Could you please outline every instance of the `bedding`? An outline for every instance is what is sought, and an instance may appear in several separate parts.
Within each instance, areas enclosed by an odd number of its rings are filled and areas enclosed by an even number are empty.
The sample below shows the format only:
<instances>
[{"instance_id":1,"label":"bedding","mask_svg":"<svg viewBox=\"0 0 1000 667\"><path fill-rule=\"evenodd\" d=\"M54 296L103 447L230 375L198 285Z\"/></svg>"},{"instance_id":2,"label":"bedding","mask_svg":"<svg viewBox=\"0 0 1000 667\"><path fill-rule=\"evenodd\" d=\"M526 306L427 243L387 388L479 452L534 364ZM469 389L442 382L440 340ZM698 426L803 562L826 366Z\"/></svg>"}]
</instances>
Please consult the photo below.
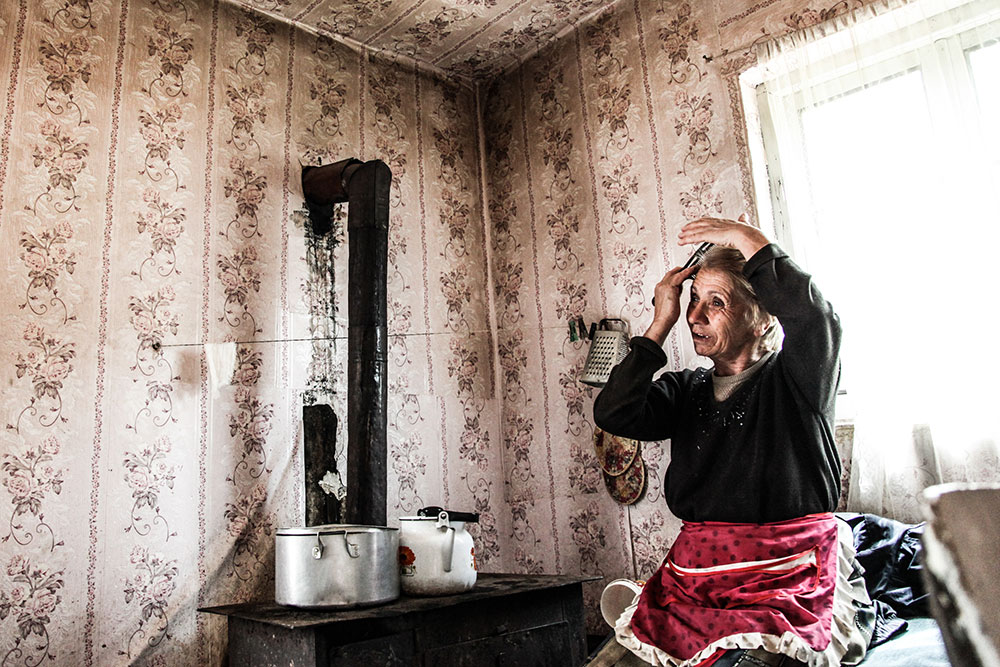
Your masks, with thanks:
<instances>
[{"instance_id":1,"label":"bedding","mask_svg":"<svg viewBox=\"0 0 1000 667\"><path fill-rule=\"evenodd\" d=\"M924 524L907 524L873 514L837 513L852 529L858 562L863 567L865 583L870 597L876 606L876 625L871 643L876 646L906 629L906 617L929 617L930 613L921 573L922 567L920 560L921 542Z\"/></svg>"},{"instance_id":2,"label":"bedding","mask_svg":"<svg viewBox=\"0 0 1000 667\"><path fill-rule=\"evenodd\" d=\"M871 647L858 667L950 667L949 662L939 627L933 618L920 616L907 619L907 628L892 638L876 646Z\"/></svg>"},{"instance_id":3,"label":"bedding","mask_svg":"<svg viewBox=\"0 0 1000 667\"><path fill-rule=\"evenodd\" d=\"M950 665L939 627L931 616L922 574L922 539L924 523L908 524L872 514L838 513L852 528L858 560L865 570L865 583L877 612L875 632L865 659L859 664L864 667L946 667Z\"/></svg>"}]
</instances>

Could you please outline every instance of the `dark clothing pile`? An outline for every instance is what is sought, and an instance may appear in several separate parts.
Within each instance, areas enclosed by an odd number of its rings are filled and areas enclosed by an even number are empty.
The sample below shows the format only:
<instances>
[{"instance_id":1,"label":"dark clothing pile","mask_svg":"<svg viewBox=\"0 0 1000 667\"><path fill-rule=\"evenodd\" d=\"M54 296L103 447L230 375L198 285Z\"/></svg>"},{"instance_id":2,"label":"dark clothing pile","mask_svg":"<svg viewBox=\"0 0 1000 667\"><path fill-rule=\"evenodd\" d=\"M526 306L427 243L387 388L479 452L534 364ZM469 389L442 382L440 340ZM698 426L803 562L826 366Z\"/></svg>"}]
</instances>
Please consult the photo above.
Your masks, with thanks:
<instances>
[{"instance_id":1,"label":"dark clothing pile","mask_svg":"<svg viewBox=\"0 0 1000 667\"><path fill-rule=\"evenodd\" d=\"M871 645L879 645L906 629L906 618L931 616L922 575L922 537L925 523L908 524L872 514L838 513L852 528L858 561L863 568L866 587L876 607L876 623Z\"/></svg>"}]
</instances>

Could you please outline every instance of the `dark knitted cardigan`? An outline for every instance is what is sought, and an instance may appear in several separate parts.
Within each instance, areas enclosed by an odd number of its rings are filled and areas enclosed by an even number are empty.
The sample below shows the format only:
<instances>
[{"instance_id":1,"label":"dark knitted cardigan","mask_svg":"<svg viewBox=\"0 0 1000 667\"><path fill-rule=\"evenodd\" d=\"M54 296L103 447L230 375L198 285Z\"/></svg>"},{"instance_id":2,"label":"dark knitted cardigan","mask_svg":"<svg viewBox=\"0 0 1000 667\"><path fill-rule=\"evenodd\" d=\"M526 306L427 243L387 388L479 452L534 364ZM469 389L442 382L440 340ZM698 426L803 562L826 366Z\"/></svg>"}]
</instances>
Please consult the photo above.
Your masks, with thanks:
<instances>
[{"instance_id":1,"label":"dark knitted cardigan","mask_svg":"<svg viewBox=\"0 0 1000 667\"><path fill-rule=\"evenodd\" d=\"M834 408L839 378L839 352L841 337L840 321L811 279L778 246L771 244L758 251L746 264L743 271L766 310L778 318L784 331L783 347L724 401L715 402L710 368L664 373L653 382L654 373L668 361L661 347L645 337L633 338L631 352L614 370L594 404L595 423L607 432L641 440L671 440L671 453L664 484L667 506L682 520L758 523L773 522L834 510L839 497L840 463L833 431Z\"/></svg>"}]
</instances>

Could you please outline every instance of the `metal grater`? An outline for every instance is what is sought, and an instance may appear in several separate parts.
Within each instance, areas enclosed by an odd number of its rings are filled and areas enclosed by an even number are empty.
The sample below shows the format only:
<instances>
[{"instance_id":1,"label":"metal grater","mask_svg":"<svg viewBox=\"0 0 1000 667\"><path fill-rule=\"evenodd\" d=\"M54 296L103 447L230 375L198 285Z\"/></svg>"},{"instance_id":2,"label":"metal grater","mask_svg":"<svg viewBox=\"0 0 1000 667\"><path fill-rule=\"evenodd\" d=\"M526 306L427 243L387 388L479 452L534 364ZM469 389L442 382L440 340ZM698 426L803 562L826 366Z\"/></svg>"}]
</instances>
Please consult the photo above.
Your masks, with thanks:
<instances>
[{"instance_id":1,"label":"metal grater","mask_svg":"<svg viewBox=\"0 0 1000 667\"><path fill-rule=\"evenodd\" d=\"M630 350L628 327L622 320L613 320L622 324L622 329L616 330L603 328L595 331L591 343L587 358L580 376L580 381L593 387L603 387L606 383L613 367L620 363ZM606 327L610 320L601 320L600 327Z\"/></svg>"}]
</instances>

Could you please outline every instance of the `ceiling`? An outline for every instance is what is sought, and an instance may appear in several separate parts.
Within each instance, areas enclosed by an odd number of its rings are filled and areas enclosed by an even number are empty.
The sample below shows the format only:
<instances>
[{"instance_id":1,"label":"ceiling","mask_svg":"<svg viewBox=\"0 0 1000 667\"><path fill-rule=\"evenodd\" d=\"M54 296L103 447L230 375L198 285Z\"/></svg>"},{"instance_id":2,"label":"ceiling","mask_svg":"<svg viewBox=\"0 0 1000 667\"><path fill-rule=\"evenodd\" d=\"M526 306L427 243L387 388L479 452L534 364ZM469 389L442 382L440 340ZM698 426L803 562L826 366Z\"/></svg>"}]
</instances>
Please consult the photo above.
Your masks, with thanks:
<instances>
[{"instance_id":1,"label":"ceiling","mask_svg":"<svg viewBox=\"0 0 1000 667\"><path fill-rule=\"evenodd\" d=\"M563 33L614 3L614 0L241 0L237 4L292 22L312 31L355 45L359 45L394 56L398 54L417 60L422 66L450 78L469 83L486 81L528 57Z\"/></svg>"}]
</instances>

